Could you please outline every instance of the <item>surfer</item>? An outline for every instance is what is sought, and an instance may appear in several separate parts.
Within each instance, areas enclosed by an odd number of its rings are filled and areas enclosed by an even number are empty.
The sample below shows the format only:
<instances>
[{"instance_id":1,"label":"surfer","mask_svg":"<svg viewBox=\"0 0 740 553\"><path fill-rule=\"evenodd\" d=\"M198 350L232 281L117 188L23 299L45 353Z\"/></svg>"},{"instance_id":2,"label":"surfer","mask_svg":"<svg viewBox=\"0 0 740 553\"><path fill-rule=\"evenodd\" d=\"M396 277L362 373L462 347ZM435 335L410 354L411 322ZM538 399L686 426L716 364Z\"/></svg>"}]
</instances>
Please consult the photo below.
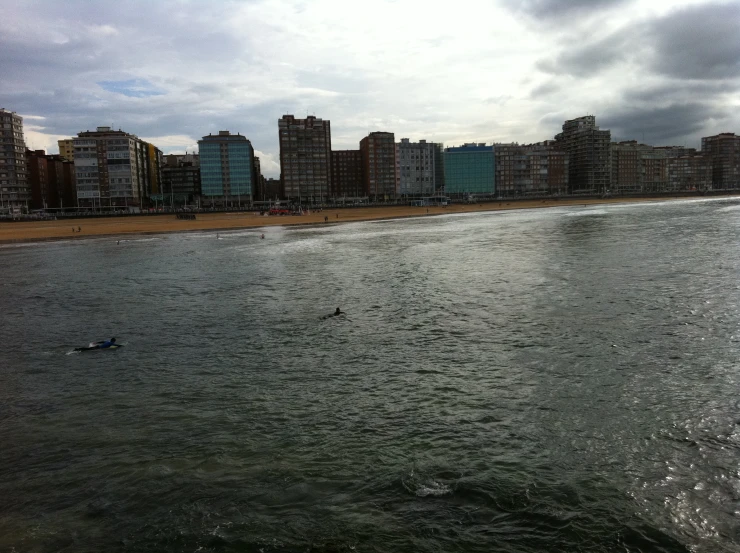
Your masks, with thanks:
<instances>
[{"instance_id":1,"label":"surfer","mask_svg":"<svg viewBox=\"0 0 740 553\"><path fill-rule=\"evenodd\" d=\"M74 351L85 351L101 349L105 349L121 347L119 344L116 344L116 338L113 337L108 340L101 341L95 342L90 343L88 347L83 347L75 348Z\"/></svg>"},{"instance_id":2,"label":"surfer","mask_svg":"<svg viewBox=\"0 0 740 553\"><path fill-rule=\"evenodd\" d=\"M321 318L326 319L333 317L346 314L346 313L341 311L339 307L337 307L334 313L328 314Z\"/></svg>"}]
</instances>

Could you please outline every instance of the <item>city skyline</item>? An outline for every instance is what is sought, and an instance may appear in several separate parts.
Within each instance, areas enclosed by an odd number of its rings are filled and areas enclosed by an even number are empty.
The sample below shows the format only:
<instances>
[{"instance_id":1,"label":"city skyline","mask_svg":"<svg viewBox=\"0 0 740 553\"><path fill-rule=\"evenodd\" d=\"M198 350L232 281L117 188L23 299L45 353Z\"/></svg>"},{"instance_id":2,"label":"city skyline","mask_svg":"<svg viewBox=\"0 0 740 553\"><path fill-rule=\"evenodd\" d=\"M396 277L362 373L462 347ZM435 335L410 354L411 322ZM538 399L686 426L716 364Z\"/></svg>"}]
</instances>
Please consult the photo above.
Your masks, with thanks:
<instances>
[{"instance_id":1,"label":"city skyline","mask_svg":"<svg viewBox=\"0 0 740 553\"><path fill-rule=\"evenodd\" d=\"M201 135L222 130L238 132L252 140L266 177L279 175L278 119L285 114L310 115L332 121L332 149L354 149L361 138L375 131L393 132L397 139L426 140L452 146L470 142L536 142L554 137L563 121L586 114L598 114L602 128L611 128L613 141L633 139L650 144L700 147L701 137L740 128L740 43L735 28L740 15L740 2L612 0L564 3L550 0L475 2L456 8L413 1L381 2L365 6L321 0L310 2L271 0L193 4L177 2L98 4L94 12L84 3L29 2L18 5L0 0L4 16L0 22L0 106L23 115L27 147L56 152L56 141L102 125L126 129L170 154L193 151Z\"/></svg>"}]
</instances>

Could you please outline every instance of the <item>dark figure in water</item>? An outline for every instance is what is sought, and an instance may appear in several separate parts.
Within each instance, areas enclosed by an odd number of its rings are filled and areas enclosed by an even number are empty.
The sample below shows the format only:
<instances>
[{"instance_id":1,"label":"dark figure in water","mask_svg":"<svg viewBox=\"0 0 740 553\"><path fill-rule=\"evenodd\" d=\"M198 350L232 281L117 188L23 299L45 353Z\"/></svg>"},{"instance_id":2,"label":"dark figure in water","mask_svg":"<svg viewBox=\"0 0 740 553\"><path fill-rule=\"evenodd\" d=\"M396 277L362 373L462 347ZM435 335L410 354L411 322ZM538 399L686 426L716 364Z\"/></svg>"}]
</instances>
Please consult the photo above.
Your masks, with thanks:
<instances>
[{"instance_id":1,"label":"dark figure in water","mask_svg":"<svg viewBox=\"0 0 740 553\"><path fill-rule=\"evenodd\" d=\"M326 319L337 316L346 314L343 312L337 307L335 312L324 316L322 319Z\"/></svg>"},{"instance_id":2,"label":"dark figure in water","mask_svg":"<svg viewBox=\"0 0 740 553\"><path fill-rule=\"evenodd\" d=\"M103 349L107 349L113 347L121 347L116 343L116 339L113 337L108 340L95 342L91 343L88 347L83 347L75 348L74 351L85 351Z\"/></svg>"}]
</instances>

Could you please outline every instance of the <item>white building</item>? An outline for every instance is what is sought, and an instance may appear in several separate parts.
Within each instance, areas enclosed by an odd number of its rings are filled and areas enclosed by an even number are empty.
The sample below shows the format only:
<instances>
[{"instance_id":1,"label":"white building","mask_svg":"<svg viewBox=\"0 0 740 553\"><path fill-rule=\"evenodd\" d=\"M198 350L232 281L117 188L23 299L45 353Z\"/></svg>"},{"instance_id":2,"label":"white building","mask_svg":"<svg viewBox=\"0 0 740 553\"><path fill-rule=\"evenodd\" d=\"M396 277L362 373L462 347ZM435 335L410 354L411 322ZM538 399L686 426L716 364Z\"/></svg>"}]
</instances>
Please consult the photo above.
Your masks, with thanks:
<instances>
[{"instance_id":1,"label":"white building","mask_svg":"<svg viewBox=\"0 0 740 553\"><path fill-rule=\"evenodd\" d=\"M435 153L435 144L421 139L418 143L411 143L408 138L402 138L400 143L397 143L397 155L398 173L400 194L417 196L434 195L436 188L435 170L436 166Z\"/></svg>"},{"instance_id":2,"label":"white building","mask_svg":"<svg viewBox=\"0 0 740 553\"><path fill-rule=\"evenodd\" d=\"M159 149L133 135L120 130L114 131L107 127L97 127L97 131L87 131L79 133L73 140L78 203L83 206L100 207L139 206L147 203L151 195L161 194L161 176L162 154Z\"/></svg>"}]
</instances>

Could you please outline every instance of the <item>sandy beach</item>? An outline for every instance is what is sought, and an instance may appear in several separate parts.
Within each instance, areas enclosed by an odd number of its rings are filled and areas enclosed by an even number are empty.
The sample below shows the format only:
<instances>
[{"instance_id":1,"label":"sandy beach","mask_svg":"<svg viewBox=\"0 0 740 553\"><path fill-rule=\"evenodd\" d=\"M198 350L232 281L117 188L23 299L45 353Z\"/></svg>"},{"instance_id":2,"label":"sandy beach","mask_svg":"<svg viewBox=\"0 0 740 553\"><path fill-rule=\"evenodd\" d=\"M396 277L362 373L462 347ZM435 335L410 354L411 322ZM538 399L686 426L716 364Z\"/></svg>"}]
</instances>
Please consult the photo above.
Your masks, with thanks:
<instances>
[{"instance_id":1,"label":"sandy beach","mask_svg":"<svg viewBox=\"0 0 740 553\"><path fill-rule=\"evenodd\" d=\"M444 207L419 207L405 206L329 209L314 211L301 216L262 216L254 212L226 213L207 213L197 214L197 220L178 220L174 214L98 218L87 218L46 221L0 222L0 243L37 241L61 239L81 239L93 237L214 230L227 230L276 226L334 224L358 221L433 216L442 214L539 208L578 205L593 205L661 201L686 198L662 198L629 198L545 200L491 202L480 204L457 204Z\"/></svg>"}]
</instances>

